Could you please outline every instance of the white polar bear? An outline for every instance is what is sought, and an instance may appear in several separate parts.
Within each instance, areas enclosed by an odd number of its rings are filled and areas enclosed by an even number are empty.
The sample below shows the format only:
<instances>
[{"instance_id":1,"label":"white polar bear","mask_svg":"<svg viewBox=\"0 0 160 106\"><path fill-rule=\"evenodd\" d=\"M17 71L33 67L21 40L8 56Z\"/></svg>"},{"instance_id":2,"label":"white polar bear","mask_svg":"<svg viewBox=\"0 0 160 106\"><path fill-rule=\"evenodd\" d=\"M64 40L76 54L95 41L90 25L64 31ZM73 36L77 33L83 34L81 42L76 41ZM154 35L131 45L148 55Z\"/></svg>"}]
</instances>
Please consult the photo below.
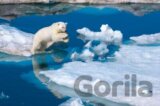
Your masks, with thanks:
<instances>
[{"instance_id":1,"label":"white polar bear","mask_svg":"<svg viewBox=\"0 0 160 106\"><path fill-rule=\"evenodd\" d=\"M31 50L32 54L36 54L44 51L53 44L57 42L61 42L68 43L69 39L68 38L68 34L66 33L67 23L61 22L55 22L57 23L53 23L51 26L40 29L35 35L34 39L33 40L33 45Z\"/></svg>"}]
</instances>

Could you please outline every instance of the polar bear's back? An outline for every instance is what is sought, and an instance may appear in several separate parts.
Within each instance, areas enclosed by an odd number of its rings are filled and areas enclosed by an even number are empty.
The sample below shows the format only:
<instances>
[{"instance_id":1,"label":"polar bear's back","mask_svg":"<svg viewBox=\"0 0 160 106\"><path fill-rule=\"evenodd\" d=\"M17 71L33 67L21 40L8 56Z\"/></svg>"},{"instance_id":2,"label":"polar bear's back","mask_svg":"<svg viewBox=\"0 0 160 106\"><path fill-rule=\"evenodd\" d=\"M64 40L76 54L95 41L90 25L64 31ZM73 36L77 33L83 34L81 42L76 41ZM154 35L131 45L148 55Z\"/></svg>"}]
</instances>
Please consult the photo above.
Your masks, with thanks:
<instances>
[{"instance_id":1,"label":"polar bear's back","mask_svg":"<svg viewBox=\"0 0 160 106\"><path fill-rule=\"evenodd\" d=\"M44 41L50 41L51 40L52 32L51 28L50 27L46 27L41 29L35 34L35 38L34 39L40 40L40 39Z\"/></svg>"}]
</instances>

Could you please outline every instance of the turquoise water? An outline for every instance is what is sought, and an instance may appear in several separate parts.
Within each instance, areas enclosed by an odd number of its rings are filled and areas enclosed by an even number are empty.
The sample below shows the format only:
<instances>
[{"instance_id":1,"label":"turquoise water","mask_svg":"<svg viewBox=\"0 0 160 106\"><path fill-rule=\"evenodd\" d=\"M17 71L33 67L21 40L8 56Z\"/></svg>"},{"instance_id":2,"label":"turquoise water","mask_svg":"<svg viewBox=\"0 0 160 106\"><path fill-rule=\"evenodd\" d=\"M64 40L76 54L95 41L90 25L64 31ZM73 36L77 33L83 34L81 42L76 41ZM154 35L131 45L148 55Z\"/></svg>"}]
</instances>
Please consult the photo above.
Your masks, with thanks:
<instances>
[{"instance_id":1,"label":"turquoise water","mask_svg":"<svg viewBox=\"0 0 160 106\"><path fill-rule=\"evenodd\" d=\"M123 42L127 41L130 36L138 36L144 34L151 34L160 32L160 11L150 13L143 16L136 16L131 13L110 8L99 9L91 7L85 7L87 8L80 9L67 14L59 15L37 16L27 16L21 17L8 21L0 20L0 23L7 23L14 27L26 32L35 33L39 29L43 27L48 26L54 22L63 21L68 23L68 28L67 32L69 33L70 38L70 42L67 47L66 51L56 51L56 54L47 55L47 61L41 64L41 69L46 70L54 68L60 68L63 63L70 61L68 57L71 51L76 48L80 49L85 45L81 40L77 39L77 35L76 30L83 27L87 27L95 31L99 31L99 27L103 24L108 24L114 29L121 30L124 35ZM33 65L33 60L29 59L27 60L19 61L16 57L13 59L7 58L0 62L0 93L3 92L4 94L9 96L9 98L0 99L0 106L53 106L57 106L67 100L70 97L65 97L57 98L57 96L51 93L45 85L41 83L39 79L36 77L35 72ZM54 59L57 58L62 58L62 62L58 62ZM7 55L3 57L8 57ZM14 62L17 60L18 62Z\"/></svg>"}]
</instances>

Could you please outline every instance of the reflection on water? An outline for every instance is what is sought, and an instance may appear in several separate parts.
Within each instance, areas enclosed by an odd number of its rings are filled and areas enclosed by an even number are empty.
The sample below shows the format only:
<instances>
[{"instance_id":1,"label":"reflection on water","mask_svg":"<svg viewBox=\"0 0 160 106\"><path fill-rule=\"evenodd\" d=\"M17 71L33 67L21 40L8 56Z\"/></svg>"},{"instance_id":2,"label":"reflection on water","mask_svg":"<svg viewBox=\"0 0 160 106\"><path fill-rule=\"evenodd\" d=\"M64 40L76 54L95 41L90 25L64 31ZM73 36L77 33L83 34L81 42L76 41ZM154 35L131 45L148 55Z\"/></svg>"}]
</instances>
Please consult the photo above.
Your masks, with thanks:
<instances>
[{"instance_id":1,"label":"reflection on water","mask_svg":"<svg viewBox=\"0 0 160 106\"><path fill-rule=\"evenodd\" d=\"M1 53L0 51L0 62L4 61L2 62L8 62L12 61L17 62L29 60L31 59L26 57L20 56L15 56L4 53Z\"/></svg>"},{"instance_id":2,"label":"reflection on water","mask_svg":"<svg viewBox=\"0 0 160 106\"><path fill-rule=\"evenodd\" d=\"M36 55L32 57L32 62L35 75L39 78L39 72L42 71L47 71L51 69L49 68L57 69L55 68L60 68L63 63L63 60L64 62L66 58L68 53L67 51L58 49L55 49L52 53L48 54L42 54ZM54 67L49 67L52 66ZM52 65L53 64L55 65Z\"/></svg>"},{"instance_id":3,"label":"reflection on water","mask_svg":"<svg viewBox=\"0 0 160 106\"><path fill-rule=\"evenodd\" d=\"M49 60L51 59L52 60L51 63L52 61L55 65L55 63L57 63L59 67L60 67L62 63L65 59L67 56L67 52L63 50L56 49L52 54L44 54L36 55L32 57L33 71L35 75L42 83L47 84L47 82L45 78L41 76L40 77L40 72L42 71L46 71L50 70ZM58 98L63 98L63 95L57 91L59 89L52 89L51 92ZM52 68L56 68L58 67L54 67L54 64L53 66Z\"/></svg>"}]
</instances>

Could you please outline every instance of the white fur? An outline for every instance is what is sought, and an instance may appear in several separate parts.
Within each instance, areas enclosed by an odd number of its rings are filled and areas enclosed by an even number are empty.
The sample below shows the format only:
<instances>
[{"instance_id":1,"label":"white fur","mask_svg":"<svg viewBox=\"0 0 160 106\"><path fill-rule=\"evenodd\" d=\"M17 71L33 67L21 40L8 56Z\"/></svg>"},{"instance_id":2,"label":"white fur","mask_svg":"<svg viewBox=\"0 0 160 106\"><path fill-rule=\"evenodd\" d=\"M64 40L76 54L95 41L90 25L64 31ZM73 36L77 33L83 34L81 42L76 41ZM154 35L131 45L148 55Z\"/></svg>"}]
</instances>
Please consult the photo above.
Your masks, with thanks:
<instances>
[{"instance_id":1,"label":"white fur","mask_svg":"<svg viewBox=\"0 0 160 106\"><path fill-rule=\"evenodd\" d=\"M31 49L32 54L36 54L40 52L42 52L47 48L51 46L53 44L57 42L63 42L67 43L68 41L68 33L67 35L66 30L67 24L63 22L58 22L51 25L51 26L40 29L35 35L34 40L33 38L33 42L32 51Z\"/></svg>"}]
</instances>

